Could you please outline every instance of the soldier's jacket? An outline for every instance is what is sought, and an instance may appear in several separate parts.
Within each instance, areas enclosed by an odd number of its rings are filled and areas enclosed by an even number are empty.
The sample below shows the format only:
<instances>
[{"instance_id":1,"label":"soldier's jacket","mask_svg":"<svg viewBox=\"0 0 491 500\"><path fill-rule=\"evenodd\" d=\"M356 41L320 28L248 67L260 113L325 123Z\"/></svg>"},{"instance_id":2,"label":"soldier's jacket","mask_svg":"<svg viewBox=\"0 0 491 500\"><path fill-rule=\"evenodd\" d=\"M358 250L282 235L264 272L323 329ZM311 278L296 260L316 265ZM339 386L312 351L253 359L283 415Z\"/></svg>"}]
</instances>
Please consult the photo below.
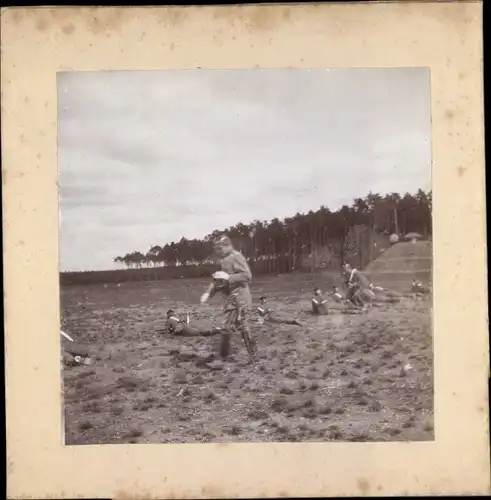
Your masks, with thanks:
<instances>
[{"instance_id":1,"label":"soldier's jacket","mask_svg":"<svg viewBox=\"0 0 491 500\"><path fill-rule=\"evenodd\" d=\"M178 333L183 330L182 329L182 325L181 321L177 316L173 315L168 317L166 322L165 329L170 333L174 334Z\"/></svg>"},{"instance_id":2,"label":"soldier's jacket","mask_svg":"<svg viewBox=\"0 0 491 500\"><path fill-rule=\"evenodd\" d=\"M370 282L366 276L357 269L353 269L351 272L347 273L347 284L353 284L358 287L360 288L364 288L369 287L370 283Z\"/></svg>"},{"instance_id":3,"label":"soldier's jacket","mask_svg":"<svg viewBox=\"0 0 491 500\"><path fill-rule=\"evenodd\" d=\"M245 258L240 252L233 250L229 255L224 258L221 263L221 270L225 272L230 276L228 286L222 289L214 289L210 292L210 296L219 291L223 292L227 297L225 306L225 310L228 311L239 308L252 308L252 298L249 285L252 279L252 274L248 264Z\"/></svg>"},{"instance_id":4,"label":"soldier's jacket","mask_svg":"<svg viewBox=\"0 0 491 500\"><path fill-rule=\"evenodd\" d=\"M312 302L312 312L315 314L326 314L328 311L328 304L327 306L328 301L322 296L317 296L317 295L312 298L311 304Z\"/></svg>"},{"instance_id":5,"label":"soldier's jacket","mask_svg":"<svg viewBox=\"0 0 491 500\"><path fill-rule=\"evenodd\" d=\"M179 319L176 315L173 315L169 317L168 316L165 327L165 330L173 335L194 336L201 336L212 335L218 332L219 329L207 324L202 324L200 323L191 325L186 323Z\"/></svg>"},{"instance_id":6,"label":"soldier's jacket","mask_svg":"<svg viewBox=\"0 0 491 500\"><path fill-rule=\"evenodd\" d=\"M270 313L271 313L271 309L261 305L260 304L257 308L257 312L260 318L267 319Z\"/></svg>"}]
</instances>

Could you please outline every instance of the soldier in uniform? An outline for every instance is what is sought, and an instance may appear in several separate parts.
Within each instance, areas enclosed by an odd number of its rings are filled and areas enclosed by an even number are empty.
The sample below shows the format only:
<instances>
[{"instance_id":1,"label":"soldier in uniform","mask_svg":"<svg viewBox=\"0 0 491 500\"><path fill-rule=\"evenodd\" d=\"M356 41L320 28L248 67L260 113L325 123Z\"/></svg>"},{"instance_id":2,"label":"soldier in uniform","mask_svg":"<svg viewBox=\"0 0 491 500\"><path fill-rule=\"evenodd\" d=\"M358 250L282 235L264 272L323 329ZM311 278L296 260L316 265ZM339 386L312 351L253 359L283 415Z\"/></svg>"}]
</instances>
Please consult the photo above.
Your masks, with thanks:
<instances>
[{"instance_id":1,"label":"soldier in uniform","mask_svg":"<svg viewBox=\"0 0 491 500\"><path fill-rule=\"evenodd\" d=\"M229 237L225 235L217 238L213 243L214 251L221 260L221 270L214 273L212 282L201 298L201 303L205 303L217 293L223 294L226 298L224 309L226 316L225 324L222 331L221 348L221 354L223 358L227 359L230 349L230 337L232 332L236 330L240 331L249 356L249 362L254 362L257 357L257 348L250 331L250 317L252 306L252 299L249 285L252 279L252 274L245 258L241 253L235 250Z\"/></svg>"},{"instance_id":2,"label":"soldier in uniform","mask_svg":"<svg viewBox=\"0 0 491 500\"><path fill-rule=\"evenodd\" d=\"M350 264L345 264L343 271L346 286L348 287L347 299L355 305L359 307L363 307L366 306L361 296L365 295L365 291L369 289L370 282L366 276L357 269L352 267Z\"/></svg>"},{"instance_id":3,"label":"soldier in uniform","mask_svg":"<svg viewBox=\"0 0 491 500\"><path fill-rule=\"evenodd\" d=\"M312 313L316 315L326 315L329 313L328 306L328 301L323 296L322 291L318 288L314 288L314 295L311 301L312 307Z\"/></svg>"},{"instance_id":4,"label":"soldier in uniform","mask_svg":"<svg viewBox=\"0 0 491 500\"><path fill-rule=\"evenodd\" d=\"M210 336L220 332L220 327L214 327L208 328L201 325L192 325L180 319L178 315L171 308L167 313L167 318L164 331L172 335L181 336Z\"/></svg>"},{"instance_id":5,"label":"soldier in uniform","mask_svg":"<svg viewBox=\"0 0 491 500\"><path fill-rule=\"evenodd\" d=\"M61 330L60 331L62 338L67 340L62 340L62 352L61 359L62 363L68 366L72 366L83 365L90 366L94 364L94 361L91 357L89 348L74 341L71 337Z\"/></svg>"},{"instance_id":6,"label":"soldier in uniform","mask_svg":"<svg viewBox=\"0 0 491 500\"><path fill-rule=\"evenodd\" d=\"M292 325L301 326L301 324L297 319L293 318L286 318L279 315L271 308L269 308L266 302L266 297L262 296L264 297L260 297L260 303L257 309L258 316L261 323L268 322L280 324L287 324Z\"/></svg>"},{"instance_id":7,"label":"soldier in uniform","mask_svg":"<svg viewBox=\"0 0 491 500\"><path fill-rule=\"evenodd\" d=\"M332 292L331 294L333 298L336 302L341 303L345 301L346 300L341 294L339 291L338 286L334 285L332 288Z\"/></svg>"}]
</instances>

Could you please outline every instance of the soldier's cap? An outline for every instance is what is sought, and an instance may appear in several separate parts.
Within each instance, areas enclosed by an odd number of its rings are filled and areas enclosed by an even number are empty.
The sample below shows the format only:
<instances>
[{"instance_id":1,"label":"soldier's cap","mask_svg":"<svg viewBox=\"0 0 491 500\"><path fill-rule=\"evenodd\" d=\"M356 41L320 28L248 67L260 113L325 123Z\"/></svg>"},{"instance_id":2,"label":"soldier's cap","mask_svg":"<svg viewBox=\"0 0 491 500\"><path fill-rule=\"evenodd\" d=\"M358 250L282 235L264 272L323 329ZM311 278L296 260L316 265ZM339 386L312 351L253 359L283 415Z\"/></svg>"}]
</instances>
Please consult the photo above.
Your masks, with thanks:
<instances>
[{"instance_id":1,"label":"soldier's cap","mask_svg":"<svg viewBox=\"0 0 491 500\"><path fill-rule=\"evenodd\" d=\"M223 235L218 237L213 240L213 245L216 246L228 245L232 245L232 242L228 235Z\"/></svg>"},{"instance_id":2,"label":"soldier's cap","mask_svg":"<svg viewBox=\"0 0 491 500\"><path fill-rule=\"evenodd\" d=\"M266 297L264 296L262 296L258 299L261 301L266 300Z\"/></svg>"},{"instance_id":3,"label":"soldier's cap","mask_svg":"<svg viewBox=\"0 0 491 500\"><path fill-rule=\"evenodd\" d=\"M166 314L168 315L166 316L169 316L173 314L174 314L174 310L170 309L169 309Z\"/></svg>"}]
</instances>

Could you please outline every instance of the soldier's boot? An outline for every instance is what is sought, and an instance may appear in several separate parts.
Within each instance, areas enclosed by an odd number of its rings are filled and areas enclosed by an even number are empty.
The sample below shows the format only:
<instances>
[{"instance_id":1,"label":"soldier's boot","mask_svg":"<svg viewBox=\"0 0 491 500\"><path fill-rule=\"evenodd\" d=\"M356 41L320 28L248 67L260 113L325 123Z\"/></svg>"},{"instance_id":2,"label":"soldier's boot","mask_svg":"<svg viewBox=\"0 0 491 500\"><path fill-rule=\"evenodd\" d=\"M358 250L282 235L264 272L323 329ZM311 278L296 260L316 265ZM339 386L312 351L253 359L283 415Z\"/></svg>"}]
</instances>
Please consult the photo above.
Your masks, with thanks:
<instances>
[{"instance_id":1,"label":"soldier's boot","mask_svg":"<svg viewBox=\"0 0 491 500\"><path fill-rule=\"evenodd\" d=\"M231 332L229 331L221 331L220 355L222 359L227 359L230 353Z\"/></svg>"},{"instance_id":2,"label":"soldier's boot","mask_svg":"<svg viewBox=\"0 0 491 500\"><path fill-rule=\"evenodd\" d=\"M252 339L251 335L248 329L241 329L241 334L247 350L249 358L249 362L252 363L256 361L257 359L257 346L256 342Z\"/></svg>"}]
</instances>

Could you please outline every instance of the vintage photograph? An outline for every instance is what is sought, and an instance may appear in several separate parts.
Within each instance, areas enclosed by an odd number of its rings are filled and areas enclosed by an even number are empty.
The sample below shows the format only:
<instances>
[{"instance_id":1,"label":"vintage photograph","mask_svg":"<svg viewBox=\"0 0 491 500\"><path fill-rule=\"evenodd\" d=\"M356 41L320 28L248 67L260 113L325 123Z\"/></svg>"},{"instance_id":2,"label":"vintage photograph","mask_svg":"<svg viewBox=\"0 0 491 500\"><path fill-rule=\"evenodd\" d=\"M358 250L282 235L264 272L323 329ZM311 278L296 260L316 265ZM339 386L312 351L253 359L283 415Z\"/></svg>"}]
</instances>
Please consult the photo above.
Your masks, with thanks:
<instances>
[{"instance_id":1,"label":"vintage photograph","mask_svg":"<svg viewBox=\"0 0 491 500\"><path fill-rule=\"evenodd\" d=\"M434 441L434 422L432 302L432 222L430 72L426 67L409 68L197 70L64 72L57 74L60 247L60 340L65 444L280 442L323 442Z\"/></svg>"}]
</instances>

